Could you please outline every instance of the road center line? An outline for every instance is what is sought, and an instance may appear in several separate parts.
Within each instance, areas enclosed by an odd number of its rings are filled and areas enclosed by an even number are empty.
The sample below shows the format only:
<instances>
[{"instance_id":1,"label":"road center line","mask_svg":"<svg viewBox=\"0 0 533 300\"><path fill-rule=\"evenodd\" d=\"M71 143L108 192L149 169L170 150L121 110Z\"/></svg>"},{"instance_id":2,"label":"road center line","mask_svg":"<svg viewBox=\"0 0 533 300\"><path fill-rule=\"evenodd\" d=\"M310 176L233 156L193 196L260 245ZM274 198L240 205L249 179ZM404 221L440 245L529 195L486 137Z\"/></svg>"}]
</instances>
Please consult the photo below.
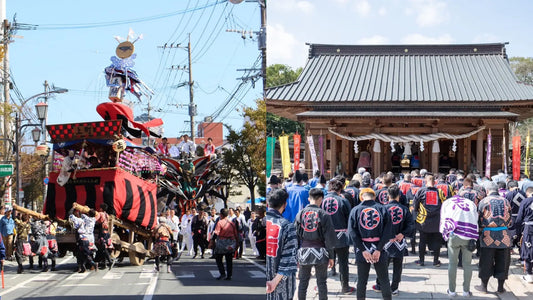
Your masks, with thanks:
<instances>
[{"instance_id":1,"label":"road center line","mask_svg":"<svg viewBox=\"0 0 533 300\"><path fill-rule=\"evenodd\" d=\"M149 284L145 292L145 294L143 298L143 300L151 300L155 291L159 274L158 272L152 276Z\"/></svg>"}]
</instances>

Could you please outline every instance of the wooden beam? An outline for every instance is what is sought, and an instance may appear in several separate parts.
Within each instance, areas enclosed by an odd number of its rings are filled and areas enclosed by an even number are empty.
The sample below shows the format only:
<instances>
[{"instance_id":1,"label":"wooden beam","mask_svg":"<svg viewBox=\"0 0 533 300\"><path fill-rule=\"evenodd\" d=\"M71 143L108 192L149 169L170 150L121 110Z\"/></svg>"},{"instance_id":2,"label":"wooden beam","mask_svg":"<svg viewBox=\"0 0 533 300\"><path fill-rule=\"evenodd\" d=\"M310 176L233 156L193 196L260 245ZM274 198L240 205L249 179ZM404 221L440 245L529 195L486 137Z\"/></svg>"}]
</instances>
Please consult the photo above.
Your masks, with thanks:
<instances>
[{"instance_id":1,"label":"wooden beam","mask_svg":"<svg viewBox=\"0 0 533 300\"><path fill-rule=\"evenodd\" d=\"M481 173L483 173L483 147L484 133L483 131L479 131L481 132L477 133L476 150L476 169Z\"/></svg>"}]
</instances>

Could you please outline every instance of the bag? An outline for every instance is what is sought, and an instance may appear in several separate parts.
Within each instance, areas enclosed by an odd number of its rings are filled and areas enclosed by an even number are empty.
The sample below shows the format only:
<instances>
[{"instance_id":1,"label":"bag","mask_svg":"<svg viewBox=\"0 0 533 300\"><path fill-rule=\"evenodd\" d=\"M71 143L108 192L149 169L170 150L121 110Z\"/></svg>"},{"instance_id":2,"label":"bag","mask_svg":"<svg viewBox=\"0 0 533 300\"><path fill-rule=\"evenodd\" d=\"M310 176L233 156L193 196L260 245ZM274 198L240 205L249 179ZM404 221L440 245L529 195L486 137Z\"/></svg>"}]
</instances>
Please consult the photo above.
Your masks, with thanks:
<instances>
[{"instance_id":1,"label":"bag","mask_svg":"<svg viewBox=\"0 0 533 300\"><path fill-rule=\"evenodd\" d=\"M216 239L215 249L215 253L218 254L224 254L231 253L235 252L236 247L236 243L234 239L224 238L220 238L220 237Z\"/></svg>"},{"instance_id":2,"label":"bag","mask_svg":"<svg viewBox=\"0 0 533 300\"><path fill-rule=\"evenodd\" d=\"M468 242L467 249L468 251L472 252L476 250L476 240L474 239L470 239Z\"/></svg>"},{"instance_id":3,"label":"bag","mask_svg":"<svg viewBox=\"0 0 533 300\"><path fill-rule=\"evenodd\" d=\"M215 249L215 239L213 238L212 237L209 241L207 248L210 249Z\"/></svg>"},{"instance_id":4,"label":"bag","mask_svg":"<svg viewBox=\"0 0 533 300\"><path fill-rule=\"evenodd\" d=\"M55 239L49 239L48 242L48 246L50 250L50 251L54 252L58 251L58 247L57 242Z\"/></svg>"},{"instance_id":5,"label":"bag","mask_svg":"<svg viewBox=\"0 0 533 300\"><path fill-rule=\"evenodd\" d=\"M31 247L30 243L26 242L23 242L23 246L22 253L24 256L30 256L32 254Z\"/></svg>"}]
</instances>

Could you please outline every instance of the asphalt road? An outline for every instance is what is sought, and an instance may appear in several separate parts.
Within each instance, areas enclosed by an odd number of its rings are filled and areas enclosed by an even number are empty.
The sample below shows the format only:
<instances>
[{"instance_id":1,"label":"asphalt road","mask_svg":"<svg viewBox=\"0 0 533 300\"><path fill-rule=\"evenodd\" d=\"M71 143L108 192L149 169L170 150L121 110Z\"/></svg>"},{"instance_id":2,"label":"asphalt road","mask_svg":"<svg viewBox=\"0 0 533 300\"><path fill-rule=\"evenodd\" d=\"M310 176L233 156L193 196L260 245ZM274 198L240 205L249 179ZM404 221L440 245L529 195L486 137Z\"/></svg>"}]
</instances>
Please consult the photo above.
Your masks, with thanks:
<instances>
[{"instance_id":1,"label":"asphalt road","mask_svg":"<svg viewBox=\"0 0 533 300\"><path fill-rule=\"evenodd\" d=\"M142 266L130 266L128 258L124 258L123 262L118 264L111 270L88 271L84 273L76 273L76 259L68 253L66 257L58 260L58 270L54 272L42 272L36 269L32 270L25 269L23 274L16 274L16 262L5 262L5 288L0 290L1 300L14 299L95 299L99 300L108 299L141 299L145 300L180 299L208 299L212 297L231 300L246 299L265 299L265 271L264 262L251 257L243 256L243 259L234 260L233 277L231 281L215 280L219 275L214 259L201 259L184 256L178 261L173 263L171 273L167 273L165 264L158 273L154 272L154 260L149 260ZM25 261L25 268L29 265Z\"/></svg>"}]
</instances>

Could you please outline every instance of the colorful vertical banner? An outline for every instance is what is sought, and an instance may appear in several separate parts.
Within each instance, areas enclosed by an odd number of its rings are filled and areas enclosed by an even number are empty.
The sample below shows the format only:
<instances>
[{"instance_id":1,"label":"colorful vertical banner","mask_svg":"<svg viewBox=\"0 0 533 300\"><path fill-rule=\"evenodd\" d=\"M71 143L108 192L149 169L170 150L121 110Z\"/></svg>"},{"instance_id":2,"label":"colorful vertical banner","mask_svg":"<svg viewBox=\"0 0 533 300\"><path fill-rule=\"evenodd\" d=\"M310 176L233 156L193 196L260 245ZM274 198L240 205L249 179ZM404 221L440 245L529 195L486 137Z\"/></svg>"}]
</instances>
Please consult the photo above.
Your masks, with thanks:
<instances>
[{"instance_id":1,"label":"colorful vertical banner","mask_svg":"<svg viewBox=\"0 0 533 300\"><path fill-rule=\"evenodd\" d=\"M527 175L529 178L529 151L530 137L530 133L528 128L528 134L526 138L526 145L525 156L525 160L524 165L525 163L524 174Z\"/></svg>"},{"instance_id":2,"label":"colorful vertical banner","mask_svg":"<svg viewBox=\"0 0 533 300\"><path fill-rule=\"evenodd\" d=\"M486 163L485 175L487 178L491 178L491 154L492 138L490 129L489 128L489 133L487 137L487 144Z\"/></svg>"},{"instance_id":3,"label":"colorful vertical banner","mask_svg":"<svg viewBox=\"0 0 533 300\"><path fill-rule=\"evenodd\" d=\"M512 142L513 147L512 154L512 161L513 179L515 180L519 180L520 178L520 171L521 153L520 149L521 145L521 141L520 136L514 136Z\"/></svg>"},{"instance_id":4,"label":"colorful vertical banner","mask_svg":"<svg viewBox=\"0 0 533 300\"><path fill-rule=\"evenodd\" d=\"M506 131L504 127L503 132L503 140L502 144L503 154L503 166L505 175L509 174L508 173L507 158L507 151L508 147L506 141Z\"/></svg>"},{"instance_id":5,"label":"colorful vertical banner","mask_svg":"<svg viewBox=\"0 0 533 300\"><path fill-rule=\"evenodd\" d=\"M291 173L290 152L289 151L288 136L281 136L279 137L280 143L281 156L282 162L283 176L284 178L288 178L290 173Z\"/></svg>"},{"instance_id":6,"label":"colorful vertical banner","mask_svg":"<svg viewBox=\"0 0 533 300\"><path fill-rule=\"evenodd\" d=\"M271 172L273 163L274 151L275 147L276 139L275 137L267 137L266 157L266 175L268 179L271 175Z\"/></svg>"},{"instance_id":7,"label":"colorful vertical banner","mask_svg":"<svg viewBox=\"0 0 533 300\"><path fill-rule=\"evenodd\" d=\"M323 137L321 134L318 139L319 147L319 152L320 170L321 174L324 174L325 169L324 168L324 154Z\"/></svg>"},{"instance_id":8,"label":"colorful vertical banner","mask_svg":"<svg viewBox=\"0 0 533 300\"><path fill-rule=\"evenodd\" d=\"M314 143L313 136L307 136L307 143L309 148L311 160L312 162L313 175L315 174L317 170L319 170L317 157L315 148Z\"/></svg>"},{"instance_id":9,"label":"colorful vertical banner","mask_svg":"<svg viewBox=\"0 0 533 300\"><path fill-rule=\"evenodd\" d=\"M299 170L300 160L300 155L301 139L301 135L297 134L294 134L293 138L294 142L294 171Z\"/></svg>"}]
</instances>

